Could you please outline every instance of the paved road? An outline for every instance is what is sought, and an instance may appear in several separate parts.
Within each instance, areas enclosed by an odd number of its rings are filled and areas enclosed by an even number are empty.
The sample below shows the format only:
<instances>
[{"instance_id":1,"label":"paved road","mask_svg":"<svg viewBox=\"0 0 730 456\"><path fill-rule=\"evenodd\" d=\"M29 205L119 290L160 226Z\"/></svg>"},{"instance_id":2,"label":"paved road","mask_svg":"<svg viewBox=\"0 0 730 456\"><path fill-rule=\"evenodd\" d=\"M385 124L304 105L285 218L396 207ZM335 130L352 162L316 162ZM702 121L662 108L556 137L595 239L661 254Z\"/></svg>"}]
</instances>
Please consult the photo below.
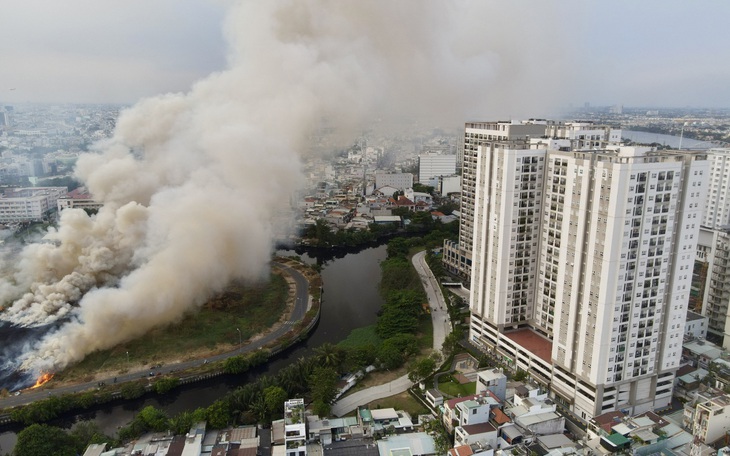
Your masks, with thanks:
<instances>
[{"instance_id":1,"label":"paved road","mask_svg":"<svg viewBox=\"0 0 730 456\"><path fill-rule=\"evenodd\" d=\"M150 373L163 375L196 367L206 362L219 361L243 353L247 353L258 349L274 341L291 330L294 324L302 319L308 309L309 304L308 283L306 278L296 270L282 264L275 263L271 265L282 270L295 280L296 290L295 297L296 301L288 320L263 336L240 347L235 350L209 357L205 360L199 359L172 364L167 364L155 369L145 369L99 380L49 389L27 390L18 396L10 396L6 398L0 399L0 408L7 408L26 404L46 397L50 395L59 395L79 392L98 387L99 382L103 382L108 385L144 378L151 378Z\"/></svg>"},{"instance_id":2,"label":"paved road","mask_svg":"<svg viewBox=\"0 0 730 456\"><path fill-rule=\"evenodd\" d=\"M428 266L425 259L426 251L421 251L413 256L412 261L420 277L427 295L431 311L433 326L433 349L441 353L442 346L446 336L451 332L451 324L446 303L437 280Z\"/></svg>"},{"instance_id":3,"label":"paved road","mask_svg":"<svg viewBox=\"0 0 730 456\"><path fill-rule=\"evenodd\" d=\"M451 329L451 325L446 304L436 279L425 261L425 250L413 256L412 261L420 277L427 295L430 308L433 326L433 349L440 353L445 338ZM354 393L339 400L332 407L332 414L340 417L350 412L360 406L381 398L401 393L409 389L413 384L406 375L387 383L371 387Z\"/></svg>"}]
</instances>

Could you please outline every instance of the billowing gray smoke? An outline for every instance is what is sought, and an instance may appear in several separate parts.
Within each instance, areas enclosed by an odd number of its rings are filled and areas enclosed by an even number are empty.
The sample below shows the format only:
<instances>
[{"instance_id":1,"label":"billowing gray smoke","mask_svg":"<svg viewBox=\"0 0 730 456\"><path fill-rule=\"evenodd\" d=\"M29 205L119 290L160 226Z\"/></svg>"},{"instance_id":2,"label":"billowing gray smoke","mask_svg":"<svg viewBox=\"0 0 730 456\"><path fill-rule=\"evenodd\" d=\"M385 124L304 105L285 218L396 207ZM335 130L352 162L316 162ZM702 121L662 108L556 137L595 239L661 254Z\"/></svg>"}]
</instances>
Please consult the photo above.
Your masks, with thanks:
<instances>
[{"instance_id":1,"label":"billowing gray smoke","mask_svg":"<svg viewBox=\"0 0 730 456\"><path fill-rule=\"evenodd\" d=\"M492 5L478 12L473 5L412 1L373 1L259 0L238 3L231 8L225 29L230 43L229 68L196 83L187 94L170 94L142 101L121 114L113 137L79 160L76 174L105 206L93 218L78 210L64 211L59 228L48 233L46 242L27 247L16 264L14 274L0 283L0 300L12 304L3 317L20 325L37 325L64 320L23 357L23 367L32 371L58 370L96 350L108 348L180 319L234 279L255 280L266 276L271 251L274 216L287 208L292 193L303 183L299 157L310 136L323 119L342 131L353 131L373 114L384 119L422 114L449 120L454 129L470 114L518 113L527 106L544 108L546 91L527 83L521 104L488 107L483 100L506 99L518 93L511 80L534 82L544 79L540 53L526 52L540 35L528 28L549 18L539 14L531 24L515 22L512 32L523 36L512 44L503 34L505 28ZM534 80L521 71L535 72Z\"/></svg>"}]
</instances>

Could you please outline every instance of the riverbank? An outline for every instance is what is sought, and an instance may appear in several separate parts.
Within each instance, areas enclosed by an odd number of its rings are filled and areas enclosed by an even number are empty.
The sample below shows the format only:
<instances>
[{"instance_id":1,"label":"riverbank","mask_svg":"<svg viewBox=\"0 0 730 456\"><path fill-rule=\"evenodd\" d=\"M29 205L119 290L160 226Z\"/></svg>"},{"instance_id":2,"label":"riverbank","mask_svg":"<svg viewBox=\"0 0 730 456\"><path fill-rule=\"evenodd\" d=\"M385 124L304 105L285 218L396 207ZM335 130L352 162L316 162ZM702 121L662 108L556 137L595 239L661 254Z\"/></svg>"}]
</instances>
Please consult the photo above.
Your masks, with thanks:
<instances>
[{"instance_id":1,"label":"riverbank","mask_svg":"<svg viewBox=\"0 0 730 456\"><path fill-rule=\"evenodd\" d=\"M119 373L107 372L107 376L98 376L89 381L55 385L51 383L44 387L26 391L19 396L11 396L0 399L0 405L7 421L8 409L38 401L49 401L53 398L55 403L60 396L80 395L92 395L80 404L76 404L72 401L57 413L65 413L78 409L78 405L83 405L81 409L97 406L122 397L123 384L130 382L146 383L144 387L146 391L151 390L157 380L170 378L181 379L188 383L197 379L206 379L223 372L223 362L229 358L253 352L265 353L267 358L306 337L316 324L321 310L321 301L322 281L318 273L311 268L290 258L277 258L276 267L288 277L289 289L287 300L287 310L274 326L250 338L245 345L236 346L226 345L215 347L207 351L199 351L196 358L175 362L160 361L151 369L146 367L136 371Z\"/></svg>"}]
</instances>

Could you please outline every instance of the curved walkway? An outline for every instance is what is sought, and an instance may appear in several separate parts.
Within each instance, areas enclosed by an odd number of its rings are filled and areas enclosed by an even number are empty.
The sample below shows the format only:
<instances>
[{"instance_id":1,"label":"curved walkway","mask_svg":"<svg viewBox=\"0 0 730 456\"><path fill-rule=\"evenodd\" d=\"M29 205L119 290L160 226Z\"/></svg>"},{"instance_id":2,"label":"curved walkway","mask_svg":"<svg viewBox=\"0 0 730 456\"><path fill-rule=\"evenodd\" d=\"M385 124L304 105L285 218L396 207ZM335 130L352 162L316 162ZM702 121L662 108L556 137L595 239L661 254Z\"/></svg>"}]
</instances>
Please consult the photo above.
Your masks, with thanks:
<instances>
[{"instance_id":1,"label":"curved walkway","mask_svg":"<svg viewBox=\"0 0 730 456\"><path fill-rule=\"evenodd\" d=\"M208 357L204 360L199 359L172 364L166 364L153 370L144 369L103 379L99 379L89 382L63 386L47 389L25 390L18 396L11 396L0 399L0 408L4 409L30 403L45 398L50 395L58 395L81 392L92 388L96 388L100 382L110 385L139 379L141 377L148 377L150 373L162 375L178 371L183 371L211 361L220 361L239 354L246 353L259 349L273 342L291 330L296 322L302 320L309 307L309 301L308 282L305 276L295 269L280 263L273 263L272 266L282 270L294 279L296 289L294 306L287 320L279 324L271 331L234 350Z\"/></svg>"},{"instance_id":2,"label":"curved walkway","mask_svg":"<svg viewBox=\"0 0 730 456\"><path fill-rule=\"evenodd\" d=\"M414 255L412 259L413 264L420 277L427 295L430 308L433 326L433 350L441 353L442 346L446 336L450 331L451 325L447 307L442 293L437 281L425 260L425 250ZM354 410L359 406L381 398L401 393L409 389L413 384L406 374L388 383L371 387L354 393L339 400L332 407L332 415L340 417Z\"/></svg>"}]
</instances>

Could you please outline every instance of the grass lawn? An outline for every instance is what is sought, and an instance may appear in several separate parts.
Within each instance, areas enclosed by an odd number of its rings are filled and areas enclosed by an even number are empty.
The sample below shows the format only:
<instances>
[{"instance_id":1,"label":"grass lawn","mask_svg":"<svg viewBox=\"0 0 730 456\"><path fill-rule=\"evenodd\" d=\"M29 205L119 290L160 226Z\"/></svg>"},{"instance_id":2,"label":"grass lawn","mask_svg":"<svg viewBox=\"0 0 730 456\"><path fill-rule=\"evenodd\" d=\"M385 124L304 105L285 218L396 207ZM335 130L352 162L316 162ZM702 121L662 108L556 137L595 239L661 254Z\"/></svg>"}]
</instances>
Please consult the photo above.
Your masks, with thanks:
<instances>
[{"instance_id":1,"label":"grass lawn","mask_svg":"<svg viewBox=\"0 0 730 456\"><path fill-rule=\"evenodd\" d=\"M393 396L376 400L366 405L372 410L377 409L392 408L399 410L403 410L407 412L415 419L418 415L431 413L428 409L415 399L407 392L404 392Z\"/></svg>"},{"instance_id":2,"label":"grass lawn","mask_svg":"<svg viewBox=\"0 0 730 456\"><path fill-rule=\"evenodd\" d=\"M455 397L461 397L469 395L475 394L476 388L476 382L472 382L464 384L460 384L450 376L444 376L439 379L439 389L445 393Z\"/></svg>"},{"instance_id":3,"label":"grass lawn","mask_svg":"<svg viewBox=\"0 0 730 456\"><path fill-rule=\"evenodd\" d=\"M244 286L240 284L234 284L204 305L198 312L188 315L179 323L156 329L142 337L111 349L91 354L81 362L56 375L56 380L64 380L89 379L95 372L137 370L149 364L161 363L167 360L184 360L218 349L234 348L239 342L238 327L244 342L252 336L274 325L285 310L289 287L285 278L278 274L272 274L269 282L255 286Z\"/></svg>"}]
</instances>

